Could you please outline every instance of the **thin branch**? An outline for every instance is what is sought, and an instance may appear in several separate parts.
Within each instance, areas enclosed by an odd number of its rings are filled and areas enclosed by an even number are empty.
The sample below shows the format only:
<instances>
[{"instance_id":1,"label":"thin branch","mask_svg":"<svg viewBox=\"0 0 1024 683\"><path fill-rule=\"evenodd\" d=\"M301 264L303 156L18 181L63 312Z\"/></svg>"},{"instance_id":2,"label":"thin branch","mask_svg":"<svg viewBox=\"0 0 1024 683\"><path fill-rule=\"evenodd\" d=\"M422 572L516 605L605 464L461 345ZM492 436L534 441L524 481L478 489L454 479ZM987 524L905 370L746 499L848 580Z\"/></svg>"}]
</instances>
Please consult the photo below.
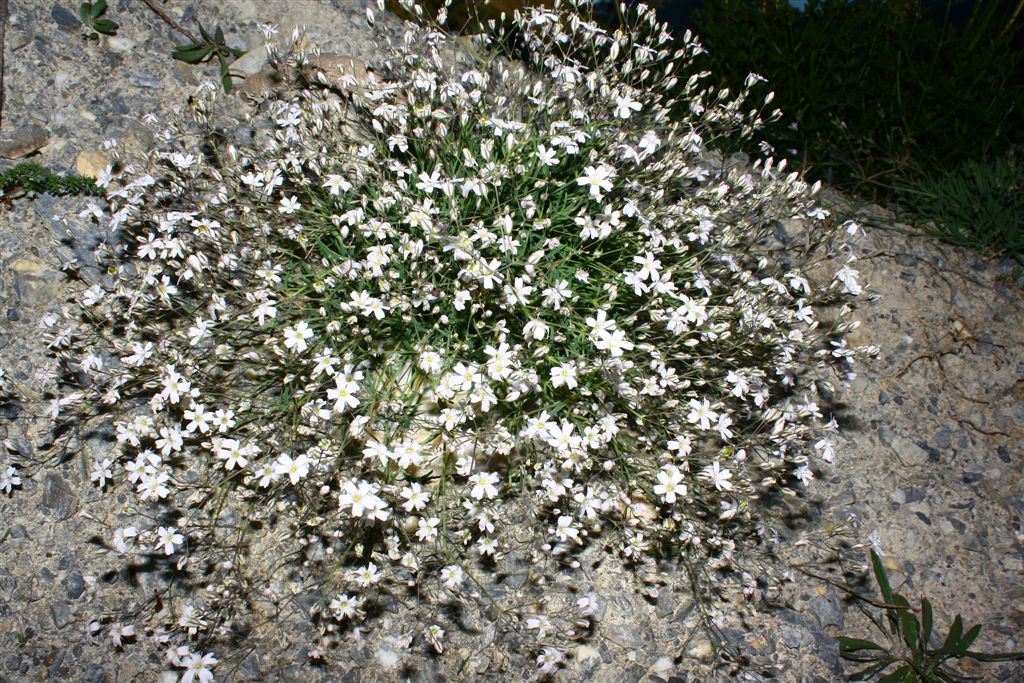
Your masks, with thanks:
<instances>
[{"instance_id":1,"label":"thin branch","mask_svg":"<svg viewBox=\"0 0 1024 683\"><path fill-rule=\"evenodd\" d=\"M4 57L5 35L6 26L8 15L8 0L0 0L0 127L2 127L4 100Z\"/></svg>"},{"instance_id":2,"label":"thin branch","mask_svg":"<svg viewBox=\"0 0 1024 683\"><path fill-rule=\"evenodd\" d=\"M179 23L172 17L154 0L141 0L167 24L190 40L193 43L200 43L197 37ZM0 0L0 2L6 4L6 0Z\"/></svg>"}]
</instances>

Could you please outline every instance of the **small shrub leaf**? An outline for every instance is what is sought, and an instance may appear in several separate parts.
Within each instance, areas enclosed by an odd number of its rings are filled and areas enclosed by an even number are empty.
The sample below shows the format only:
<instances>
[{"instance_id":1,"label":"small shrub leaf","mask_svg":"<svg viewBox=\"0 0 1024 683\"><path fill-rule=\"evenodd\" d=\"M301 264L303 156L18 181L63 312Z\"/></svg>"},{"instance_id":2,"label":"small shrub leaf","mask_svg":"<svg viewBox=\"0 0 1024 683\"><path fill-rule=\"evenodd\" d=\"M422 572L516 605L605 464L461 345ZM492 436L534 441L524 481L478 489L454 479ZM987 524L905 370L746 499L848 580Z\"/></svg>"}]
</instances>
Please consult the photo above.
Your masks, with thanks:
<instances>
[{"instance_id":1,"label":"small shrub leaf","mask_svg":"<svg viewBox=\"0 0 1024 683\"><path fill-rule=\"evenodd\" d=\"M942 651L947 653L955 651L961 638L963 631L963 622L961 616L957 615L955 618L947 637L942 647Z\"/></svg>"},{"instance_id":2,"label":"small shrub leaf","mask_svg":"<svg viewBox=\"0 0 1024 683\"><path fill-rule=\"evenodd\" d=\"M893 604L893 593L888 580L887 574L881 559L877 553L872 550L871 555L871 559L875 576L880 588L882 596L886 603Z\"/></svg>"},{"instance_id":3,"label":"small shrub leaf","mask_svg":"<svg viewBox=\"0 0 1024 683\"><path fill-rule=\"evenodd\" d=\"M955 646L956 653L961 655L966 652L977 638L981 630L981 625L979 624L969 629Z\"/></svg>"},{"instance_id":4,"label":"small shrub leaf","mask_svg":"<svg viewBox=\"0 0 1024 683\"><path fill-rule=\"evenodd\" d=\"M988 653L969 651L963 652L963 656L982 662L996 662L1009 661L1024 660L1024 652L994 653Z\"/></svg>"},{"instance_id":5,"label":"small shrub leaf","mask_svg":"<svg viewBox=\"0 0 1024 683\"><path fill-rule=\"evenodd\" d=\"M916 680L913 668L909 665L905 665L900 667L893 672L879 679L879 683L895 683L912 682Z\"/></svg>"},{"instance_id":6,"label":"small shrub leaf","mask_svg":"<svg viewBox=\"0 0 1024 683\"><path fill-rule=\"evenodd\" d=\"M97 31L105 35L111 35L118 29L119 25L112 20L104 19L99 19L94 22L92 27Z\"/></svg>"},{"instance_id":7,"label":"small shrub leaf","mask_svg":"<svg viewBox=\"0 0 1024 683\"><path fill-rule=\"evenodd\" d=\"M174 59L191 64L197 64L207 59L211 52L211 48L207 46L195 45L189 45L176 48L173 54Z\"/></svg>"},{"instance_id":8,"label":"small shrub leaf","mask_svg":"<svg viewBox=\"0 0 1024 683\"><path fill-rule=\"evenodd\" d=\"M895 658L887 656L884 659L861 670L856 672L850 676L850 681L864 681L869 680L882 672L896 661Z\"/></svg>"},{"instance_id":9,"label":"small shrub leaf","mask_svg":"<svg viewBox=\"0 0 1024 683\"><path fill-rule=\"evenodd\" d=\"M844 636L840 636L838 640L840 647L840 654L845 657L846 654L863 650L885 650L882 646L870 640L853 638Z\"/></svg>"}]
</instances>

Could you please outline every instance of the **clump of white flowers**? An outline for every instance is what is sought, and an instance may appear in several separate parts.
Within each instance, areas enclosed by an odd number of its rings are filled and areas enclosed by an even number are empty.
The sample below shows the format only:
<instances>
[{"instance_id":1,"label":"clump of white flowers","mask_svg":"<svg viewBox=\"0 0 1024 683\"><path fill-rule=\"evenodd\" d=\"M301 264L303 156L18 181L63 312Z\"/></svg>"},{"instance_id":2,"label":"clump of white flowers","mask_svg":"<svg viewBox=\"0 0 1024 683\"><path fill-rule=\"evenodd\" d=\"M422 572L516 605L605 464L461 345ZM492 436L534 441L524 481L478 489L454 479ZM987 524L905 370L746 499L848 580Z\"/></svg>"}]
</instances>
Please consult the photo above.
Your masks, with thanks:
<instances>
[{"instance_id":1,"label":"clump of white flowers","mask_svg":"<svg viewBox=\"0 0 1024 683\"><path fill-rule=\"evenodd\" d=\"M150 159L126 167L109 188L113 281L81 300L85 320L77 357L66 351L67 363L92 379L85 392L115 422L117 449L93 466L97 486L129 490L129 508L144 514L112 534L117 549L165 557L211 582L206 592L181 596L152 617L173 650L219 630L244 607L243 594L276 601L297 575L317 590L329 633L353 627L377 596L431 580L456 595L475 588L488 560L511 550L503 521L513 500L531 501L538 547L579 547L598 534L632 562L654 553L702 553L725 567L739 538L756 534L758 497L793 491L831 457L834 423L824 416L817 393L833 369L845 378L858 351L846 345L845 301L861 290L829 215L814 204L815 190L769 157L747 166L723 163L710 146L727 135L753 135L767 115L744 93L718 92L691 65L702 48L689 33L676 44L642 5L626 27L610 33L566 4L516 15L509 35L465 43L435 28L411 26L364 81L289 93L266 104L253 143L226 142L206 91L184 121L165 131ZM808 230L782 258L771 241L777 222L804 219ZM217 659L188 653L173 663L205 681ZM441 653L445 629L430 623L417 637ZM562 661L559 650L545 648L537 661L547 671ZM99 360L83 370L82 353Z\"/></svg>"}]
</instances>

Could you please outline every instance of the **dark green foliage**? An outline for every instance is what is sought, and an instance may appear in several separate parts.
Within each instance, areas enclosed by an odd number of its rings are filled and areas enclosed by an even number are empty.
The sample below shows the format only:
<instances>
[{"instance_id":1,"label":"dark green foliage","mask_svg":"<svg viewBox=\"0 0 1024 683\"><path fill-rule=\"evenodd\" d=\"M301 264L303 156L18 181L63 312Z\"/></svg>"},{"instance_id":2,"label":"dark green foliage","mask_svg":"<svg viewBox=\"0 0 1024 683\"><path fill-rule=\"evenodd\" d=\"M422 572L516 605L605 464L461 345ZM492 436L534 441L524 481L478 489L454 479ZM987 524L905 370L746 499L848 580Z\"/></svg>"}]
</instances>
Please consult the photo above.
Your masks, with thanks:
<instances>
[{"instance_id":1,"label":"dark green foliage","mask_svg":"<svg viewBox=\"0 0 1024 683\"><path fill-rule=\"evenodd\" d=\"M990 162L969 161L950 171L920 171L912 182L898 189L901 206L921 219L932 222L929 231L945 241L977 249L987 254L1013 254L1024 264L1024 167L1011 156Z\"/></svg>"},{"instance_id":2,"label":"dark green foliage","mask_svg":"<svg viewBox=\"0 0 1024 683\"><path fill-rule=\"evenodd\" d=\"M44 193L56 195L74 195L103 196L104 191L96 185L93 179L74 174L64 176L58 175L35 163L25 162L16 165L7 171L0 175L0 192L6 195L17 188L27 192Z\"/></svg>"},{"instance_id":3,"label":"dark green foliage","mask_svg":"<svg viewBox=\"0 0 1024 683\"><path fill-rule=\"evenodd\" d=\"M879 586L882 602L869 601L884 611L884 623L874 619L876 626L887 636L888 646L873 641L842 636L838 638L841 658L864 666L851 676L849 680L862 681L877 679L884 683L931 683L963 681L965 675L950 667L950 660L971 659L980 662L1010 661L1024 659L1024 653L990 654L969 650L981 631L981 625L975 625L965 631L962 618L957 614L940 648L932 646L933 626L933 608L927 598L921 598L920 610L915 610L905 598L892 590L883 564L879 556L872 550L871 557L874 575Z\"/></svg>"},{"instance_id":4,"label":"dark green foliage","mask_svg":"<svg viewBox=\"0 0 1024 683\"><path fill-rule=\"evenodd\" d=\"M116 22L101 17L107 12L107 4L106 0L98 0L95 2L83 2L80 7L79 15L83 25L94 32L88 36L94 39L98 38L98 34L111 35L115 34L119 26Z\"/></svg>"},{"instance_id":5,"label":"dark green foliage","mask_svg":"<svg viewBox=\"0 0 1024 683\"><path fill-rule=\"evenodd\" d=\"M191 43L177 46L174 51L173 58L191 64L206 63L216 59L219 65L222 85L226 93L230 93L232 88L232 78L238 76L231 73L229 67L234 60L245 54L244 50L232 48L226 44L225 36L221 28L217 27L212 35L200 24L199 29L203 42Z\"/></svg>"},{"instance_id":6,"label":"dark green foliage","mask_svg":"<svg viewBox=\"0 0 1024 683\"><path fill-rule=\"evenodd\" d=\"M780 153L795 149L810 164L812 174L828 182L883 187L909 158L947 168L984 155L1002 153L1013 142L1022 142L1024 91L1013 75L1021 56L1011 49L1009 36L992 26L983 40L977 28L961 33L925 17L919 0L810 0L804 13L792 8L786 0L707 0L698 15L701 36L710 54L713 73L735 90L751 71L767 77L786 119L769 133ZM796 130L783 124L796 121Z\"/></svg>"},{"instance_id":7,"label":"dark green foliage","mask_svg":"<svg viewBox=\"0 0 1024 683\"><path fill-rule=\"evenodd\" d=\"M921 216L943 226L938 234L957 243L1020 254L1020 226L1005 222L1003 217L1018 211L1016 201L993 202L988 197L970 209L957 198L946 215L942 201L974 183L1002 183L1008 173L996 160L1024 146L1024 85L1020 72L1022 54L1013 48L1018 3L976 0L973 14L961 30L941 18L928 17L920 0L810 0L804 12L795 9L785 0L706 0L697 14L700 35L710 55L708 66L722 84L736 90L751 71L767 78L785 117L767 128L764 135L779 155L796 157L810 176L876 201L893 202L915 210L927 209ZM1000 228L976 219L996 212ZM979 171L990 180L970 179Z\"/></svg>"}]
</instances>

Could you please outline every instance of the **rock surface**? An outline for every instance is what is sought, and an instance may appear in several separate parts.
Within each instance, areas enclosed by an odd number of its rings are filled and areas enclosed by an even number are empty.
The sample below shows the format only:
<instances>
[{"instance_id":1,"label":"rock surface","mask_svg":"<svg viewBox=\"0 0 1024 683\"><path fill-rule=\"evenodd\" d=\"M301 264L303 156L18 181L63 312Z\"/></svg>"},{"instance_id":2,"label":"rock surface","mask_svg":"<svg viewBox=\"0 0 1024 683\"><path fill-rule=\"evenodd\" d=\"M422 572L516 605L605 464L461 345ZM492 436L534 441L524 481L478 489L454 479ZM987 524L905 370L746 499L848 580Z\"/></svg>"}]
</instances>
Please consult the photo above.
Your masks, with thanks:
<instances>
[{"instance_id":1,"label":"rock surface","mask_svg":"<svg viewBox=\"0 0 1024 683\"><path fill-rule=\"evenodd\" d=\"M858 267L878 298L862 306L856 342L879 345L881 353L836 400L843 433L834 470L821 473L793 513L790 540L827 538L841 524L862 544L872 540L883 550L895 585L912 599L927 594L938 609L937 622L944 627L959 612L968 623L985 623L977 649L1024 650L1024 485L1024 298L1007 265L933 242L876 207L860 207L864 221L877 224L858 240ZM598 546L583 553L580 572L554 571L549 557L504 566L490 587L516 605L573 606L582 595L593 596L598 624L582 641L559 641L569 656L558 677L572 681L735 681L739 675L715 658L719 646L747 658L746 680L827 681L844 679L834 635L875 636L868 621L841 592L796 570L783 592L753 603L708 605L693 594L683 565L667 565L647 584ZM92 636L85 626L98 615L153 593L163 579L155 573L120 574L121 560L103 546L118 509L88 481L89 457L83 447L52 468L22 471L23 485L10 496L0 495L0 680L170 680L160 648L140 639L115 652L105 631ZM59 0L10 0L4 127L47 126L50 142L36 147L42 164L61 173L74 170L80 150L101 150L110 139L121 149L145 149L148 133L138 123L147 112L164 118L204 80L216 80L216 67L183 65L168 56L178 36L141 3L110 3L120 27L118 36L92 41L79 38L77 17ZM87 265L95 237L78 217L95 199L38 197L0 208L0 365L20 389L13 399L0 402L0 466L23 463L47 440L46 397L55 385L45 339L61 316L60 303L78 286L60 278L60 263L72 257ZM410 630L397 603L327 666L310 664L311 624L298 618L280 623L269 649L240 654L237 666L217 670L219 680L360 681L522 680L536 678L535 643L523 642L482 602L440 615L450 636L444 657L434 656L418 642L407 648ZM262 40L257 24L306 25L309 43L322 45L326 55L348 55L358 65L375 57L362 5L352 0L225 0L217 3L167 3L176 20L223 26L229 37L257 50ZM986 674L1005 681L1024 677L1016 664L986 667ZM255 77L263 73L262 60L252 57L245 68ZM834 195L836 214L853 208ZM713 624L714 641L700 625L703 617Z\"/></svg>"}]
</instances>

